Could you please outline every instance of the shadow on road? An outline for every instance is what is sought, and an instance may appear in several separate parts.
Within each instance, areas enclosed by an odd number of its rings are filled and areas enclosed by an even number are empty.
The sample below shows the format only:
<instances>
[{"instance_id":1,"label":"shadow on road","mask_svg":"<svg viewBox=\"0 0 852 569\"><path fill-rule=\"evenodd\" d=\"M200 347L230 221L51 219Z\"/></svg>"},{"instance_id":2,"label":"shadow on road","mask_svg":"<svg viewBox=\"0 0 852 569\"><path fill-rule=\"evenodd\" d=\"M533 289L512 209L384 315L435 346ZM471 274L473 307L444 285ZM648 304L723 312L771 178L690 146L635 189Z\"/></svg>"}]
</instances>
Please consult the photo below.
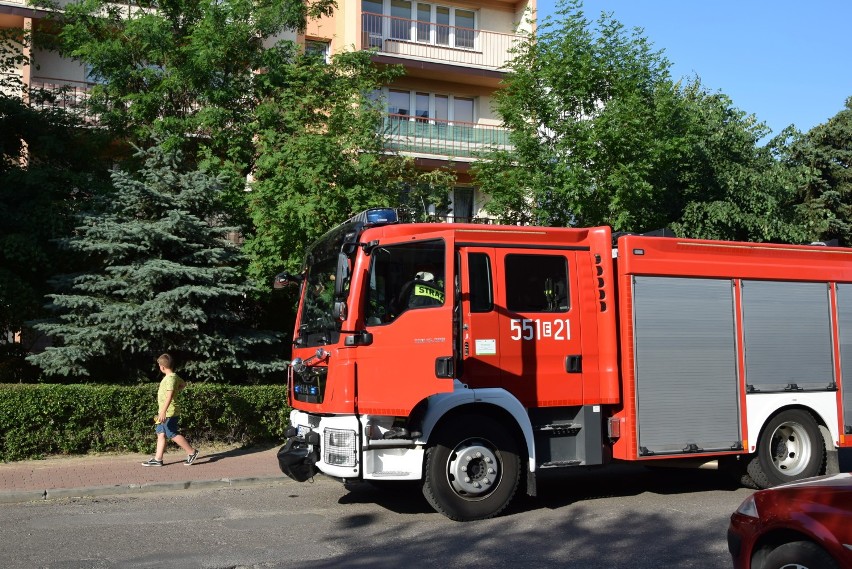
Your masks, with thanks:
<instances>
[{"instance_id":1,"label":"shadow on road","mask_svg":"<svg viewBox=\"0 0 852 569\"><path fill-rule=\"evenodd\" d=\"M263 444L253 445L249 447L241 447L217 452L207 453L202 453L200 459L194 464L211 463L216 462L223 459L235 457L246 456L267 451L279 445L268 443L270 444Z\"/></svg>"},{"instance_id":2,"label":"shadow on road","mask_svg":"<svg viewBox=\"0 0 852 569\"><path fill-rule=\"evenodd\" d=\"M540 509L557 509L591 499L636 496L645 493L664 495L696 493L711 491L733 492L742 488L731 476L721 471L685 468L661 468L632 464L615 464L606 466L559 471L546 471L538 475L536 497L528 497L521 486L512 503L503 515L509 515ZM398 514L418 514L435 512L421 494L419 482L406 483L388 481L345 485L348 491L339 500L340 504L373 503ZM842 472L852 472L852 449L841 449L839 456L840 468Z\"/></svg>"}]
</instances>

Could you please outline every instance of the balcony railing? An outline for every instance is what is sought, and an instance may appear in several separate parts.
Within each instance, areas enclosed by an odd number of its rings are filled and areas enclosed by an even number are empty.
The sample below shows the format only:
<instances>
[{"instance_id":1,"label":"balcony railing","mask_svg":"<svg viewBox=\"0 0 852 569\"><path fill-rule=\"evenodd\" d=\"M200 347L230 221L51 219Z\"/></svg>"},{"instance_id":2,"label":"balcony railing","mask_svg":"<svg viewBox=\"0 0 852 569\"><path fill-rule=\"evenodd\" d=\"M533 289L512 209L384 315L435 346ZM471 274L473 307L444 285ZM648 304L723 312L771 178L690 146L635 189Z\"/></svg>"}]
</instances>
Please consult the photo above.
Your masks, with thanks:
<instances>
[{"instance_id":1,"label":"balcony railing","mask_svg":"<svg viewBox=\"0 0 852 569\"><path fill-rule=\"evenodd\" d=\"M362 12L362 34L361 45L362 49L375 49L384 54L396 55L408 58L454 64L491 70L498 70L506 66L511 57L510 51L521 39L520 35L479 30L438 24Z\"/></svg>"},{"instance_id":2,"label":"balcony railing","mask_svg":"<svg viewBox=\"0 0 852 569\"><path fill-rule=\"evenodd\" d=\"M497 126L446 120L411 117L407 115L387 114L383 122L383 131L386 137L386 144L388 148L401 152L433 155L451 158L471 158L482 152L492 149L507 149L510 144L507 130Z\"/></svg>"},{"instance_id":3,"label":"balcony railing","mask_svg":"<svg viewBox=\"0 0 852 569\"><path fill-rule=\"evenodd\" d=\"M71 80L35 77L31 79L30 92L30 103L33 107L43 109L62 109L77 116L86 122L91 123L97 122L97 118L90 113L88 103L92 83Z\"/></svg>"}]
</instances>

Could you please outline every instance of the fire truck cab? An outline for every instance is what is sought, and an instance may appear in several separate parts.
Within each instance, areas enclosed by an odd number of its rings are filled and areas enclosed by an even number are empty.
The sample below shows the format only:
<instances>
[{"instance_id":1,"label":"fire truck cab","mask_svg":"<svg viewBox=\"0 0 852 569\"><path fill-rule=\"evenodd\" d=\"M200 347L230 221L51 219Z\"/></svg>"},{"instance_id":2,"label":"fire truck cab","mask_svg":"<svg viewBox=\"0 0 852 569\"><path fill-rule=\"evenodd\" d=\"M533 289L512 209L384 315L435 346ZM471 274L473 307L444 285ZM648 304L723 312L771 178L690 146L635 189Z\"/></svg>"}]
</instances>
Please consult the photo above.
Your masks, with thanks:
<instances>
[{"instance_id":1,"label":"fire truck cab","mask_svg":"<svg viewBox=\"0 0 852 569\"><path fill-rule=\"evenodd\" d=\"M740 469L744 479L761 488L837 469L837 448L852 444L852 390L844 391L843 361L852 361L852 250L833 247L738 243L633 235L614 238L609 227L565 228L399 223L395 210L380 209L363 212L326 234L308 249L303 274L276 276L276 286L299 283L300 301L289 374L291 425L278 457L283 473L303 481L319 472L346 481L419 480L429 504L455 521L494 517L506 507L521 484L534 496L536 474L543 470L605 464L610 461L714 460Z\"/></svg>"}]
</instances>

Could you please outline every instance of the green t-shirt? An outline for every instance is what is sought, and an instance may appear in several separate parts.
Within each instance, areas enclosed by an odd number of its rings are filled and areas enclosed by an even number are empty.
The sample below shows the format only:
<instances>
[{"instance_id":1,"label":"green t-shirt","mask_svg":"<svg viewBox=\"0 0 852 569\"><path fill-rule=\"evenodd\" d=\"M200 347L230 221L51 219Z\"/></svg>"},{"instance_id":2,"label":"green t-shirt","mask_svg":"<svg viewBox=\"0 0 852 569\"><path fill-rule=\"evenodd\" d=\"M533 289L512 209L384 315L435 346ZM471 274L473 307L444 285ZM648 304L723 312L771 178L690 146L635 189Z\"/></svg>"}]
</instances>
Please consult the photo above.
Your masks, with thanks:
<instances>
[{"instance_id":1,"label":"green t-shirt","mask_svg":"<svg viewBox=\"0 0 852 569\"><path fill-rule=\"evenodd\" d=\"M158 390L158 409L161 408L166 399L168 391L174 391L172 399L166 411L167 418L179 415L177 401L178 395L185 386L185 382L174 372L165 376L161 381Z\"/></svg>"}]
</instances>

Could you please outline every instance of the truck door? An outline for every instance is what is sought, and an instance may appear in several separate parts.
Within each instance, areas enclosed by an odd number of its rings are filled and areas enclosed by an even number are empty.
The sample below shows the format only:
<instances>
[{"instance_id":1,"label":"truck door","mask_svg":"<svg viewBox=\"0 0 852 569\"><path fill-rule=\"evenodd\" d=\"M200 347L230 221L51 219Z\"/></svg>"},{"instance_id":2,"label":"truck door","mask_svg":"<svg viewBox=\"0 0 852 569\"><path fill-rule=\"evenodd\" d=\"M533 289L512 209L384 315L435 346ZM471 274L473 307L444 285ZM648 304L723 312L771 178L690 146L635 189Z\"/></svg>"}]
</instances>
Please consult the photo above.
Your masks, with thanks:
<instances>
[{"instance_id":1,"label":"truck door","mask_svg":"<svg viewBox=\"0 0 852 569\"><path fill-rule=\"evenodd\" d=\"M494 262L494 308L492 312L478 314L471 309L469 323L470 345L482 348L473 352L483 368L496 357L499 362L500 385L515 395L524 405L529 407L579 405L583 403L582 362L580 344L579 298L575 266L578 255L573 251L495 248L493 252ZM495 346L496 354L487 353L491 345Z\"/></svg>"},{"instance_id":2,"label":"truck door","mask_svg":"<svg viewBox=\"0 0 852 569\"><path fill-rule=\"evenodd\" d=\"M406 416L421 399L437 393L452 391L454 371L453 303L454 299L453 281L454 277L452 232L431 233L429 239L412 241L410 237L382 239L370 252L370 267L366 277L363 313L366 330L372 335L371 344L357 347L357 397L359 413Z\"/></svg>"},{"instance_id":3,"label":"truck door","mask_svg":"<svg viewBox=\"0 0 852 569\"><path fill-rule=\"evenodd\" d=\"M493 387L501 387L500 351L498 351L500 311L495 303L495 296L498 285L494 277L495 249L480 247L460 247L458 257L460 269L459 287L461 291L461 310L462 318L460 335L461 339L461 381L474 388Z\"/></svg>"}]
</instances>

